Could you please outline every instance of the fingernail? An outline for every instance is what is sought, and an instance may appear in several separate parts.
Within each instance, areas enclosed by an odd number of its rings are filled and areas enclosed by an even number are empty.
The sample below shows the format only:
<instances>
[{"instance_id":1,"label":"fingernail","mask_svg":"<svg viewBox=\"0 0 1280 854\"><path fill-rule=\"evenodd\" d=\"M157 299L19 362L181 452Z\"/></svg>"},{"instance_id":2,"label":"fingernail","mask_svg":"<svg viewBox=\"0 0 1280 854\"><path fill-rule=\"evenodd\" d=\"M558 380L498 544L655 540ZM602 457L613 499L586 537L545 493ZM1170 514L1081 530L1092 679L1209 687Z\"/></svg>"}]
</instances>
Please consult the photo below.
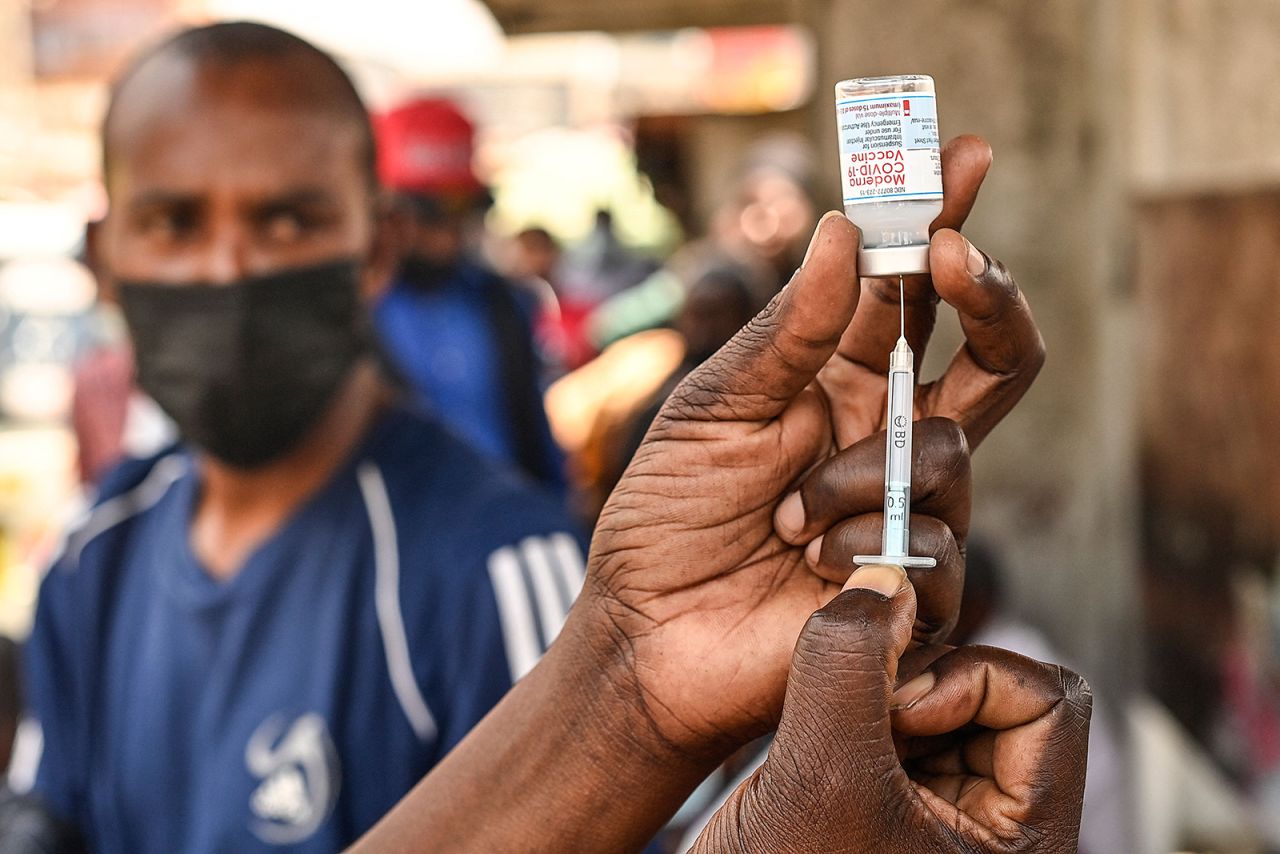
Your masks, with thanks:
<instances>
[{"instance_id":1,"label":"fingernail","mask_svg":"<svg viewBox=\"0 0 1280 854\"><path fill-rule=\"evenodd\" d=\"M833 217L844 215L838 211L829 211L819 220L800 266L803 268L808 262L818 242L818 239L827 221Z\"/></svg>"},{"instance_id":2,"label":"fingernail","mask_svg":"<svg viewBox=\"0 0 1280 854\"><path fill-rule=\"evenodd\" d=\"M986 272L988 263L986 257L971 244L966 241L968 247L967 264L968 272L975 278L981 277Z\"/></svg>"},{"instance_id":3,"label":"fingernail","mask_svg":"<svg viewBox=\"0 0 1280 854\"><path fill-rule=\"evenodd\" d=\"M775 526L779 534L786 539L793 539L799 535L805 524L805 514L801 494L797 491L785 497L778 507L775 514Z\"/></svg>"},{"instance_id":4,"label":"fingernail","mask_svg":"<svg viewBox=\"0 0 1280 854\"><path fill-rule=\"evenodd\" d=\"M806 547L805 554L805 558L807 562L811 567L815 567L819 564L823 540L823 536L820 536L815 539Z\"/></svg>"},{"instance_id":5,"label":"fingernail","mask_svg":"<svg viewBox=\"0 0 1280 854\"><path fill-rule=\"evenodd\" d=\"M898 688L892 695L891 708L903 708L911 705L920 699L933 689L936 679L932 671L925 671Z\"/></svg>"},{"instance_id":6,"label":"fingernail","mask_svg":"<svg viewBox=\"0 0 1280 854\"><path fill-rule=\"evenodd\" d=\"M886 597L891 598L897 594L903 587L907 580L904 570L900 567L892 565L869 565L860 568L851 575L842 589L846 591L853 589L866 589L874 591Z\"/></svg>"}]
</instances>

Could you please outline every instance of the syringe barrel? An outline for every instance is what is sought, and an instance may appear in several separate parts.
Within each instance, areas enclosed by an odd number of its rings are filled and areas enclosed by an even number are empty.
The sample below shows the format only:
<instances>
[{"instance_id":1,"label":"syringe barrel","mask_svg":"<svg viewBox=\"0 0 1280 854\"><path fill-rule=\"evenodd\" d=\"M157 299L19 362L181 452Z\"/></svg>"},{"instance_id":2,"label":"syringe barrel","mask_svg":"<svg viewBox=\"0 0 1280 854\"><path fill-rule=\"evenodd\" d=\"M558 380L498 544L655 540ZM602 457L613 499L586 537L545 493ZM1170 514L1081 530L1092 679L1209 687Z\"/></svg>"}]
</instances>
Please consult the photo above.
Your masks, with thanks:
<instances>
[{"instance_id":1,"label":"syringe barrel","mask_svg":"<svg viewBox=\"0 0 1280 854\"><path fill-rule=\"evenodd\" d=\"M910 486L892 486L886 490L884 509L884 526L882 540L882 554L895 557L906 557L909 553L909 526Z\"/></svg>"},{"instance_id":2,"label":"syringe barrel","mask_svg":"<svg viewBox=\"0 0 1280 854\"><path fill-rule=\"evenodd\" d=\"M882 546L884 556L906 556L909 552L910 485L911 470L914 382L913 369L908 365L906 370L892 369L889 374L888 417L886 451L886 481Z\"/></svg>"},{"instance_id":3,"label":"syringe barrel","mask_svg":"<svg viewBox=\"0 0 1280 854\"><path fill-rule=\"evenodd\" d=\"M889 376L888 438L886 473L888 483L903 483L909 487L911 466L914 377L912 371L892 371Z\"/></svg>"}]
</instances>

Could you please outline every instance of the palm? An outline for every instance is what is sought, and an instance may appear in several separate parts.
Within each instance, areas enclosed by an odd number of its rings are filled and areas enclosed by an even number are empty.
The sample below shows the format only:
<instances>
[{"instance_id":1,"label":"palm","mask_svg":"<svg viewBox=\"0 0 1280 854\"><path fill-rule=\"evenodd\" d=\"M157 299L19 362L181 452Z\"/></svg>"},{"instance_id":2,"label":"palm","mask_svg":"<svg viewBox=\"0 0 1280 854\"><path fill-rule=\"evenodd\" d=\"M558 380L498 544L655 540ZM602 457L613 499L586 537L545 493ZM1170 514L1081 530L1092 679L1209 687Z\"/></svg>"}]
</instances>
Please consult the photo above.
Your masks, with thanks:
<instances>
[{"instance_id":1,"label":"palm","mask_svg":"<svg viewBox=\"0 0 1280 854\"><path fill-rule=\"evenodd\" d=\"M682 420L679 396L659 417L646 442L601 515L592 552L593 572L609 586L609 612L617 630L631 645L643 684L659 684L686 701L677 707L665 699L650 709L656 721L673 739L695 733L708 720L738 741L770 727L780 708L791 647L806 617L839 591L839 586L806 571L802 549L785 543L773 531L774 504L813 460L826 456L835 445L824 400L807 394L766 425ZM697 668L671 666L676 659L662 650L706 650ZM632 517L639 509L650 523L641 529L614 525L615 520ZM743 656L743 649L761 653Z\"/></svg>"}]
</instances>

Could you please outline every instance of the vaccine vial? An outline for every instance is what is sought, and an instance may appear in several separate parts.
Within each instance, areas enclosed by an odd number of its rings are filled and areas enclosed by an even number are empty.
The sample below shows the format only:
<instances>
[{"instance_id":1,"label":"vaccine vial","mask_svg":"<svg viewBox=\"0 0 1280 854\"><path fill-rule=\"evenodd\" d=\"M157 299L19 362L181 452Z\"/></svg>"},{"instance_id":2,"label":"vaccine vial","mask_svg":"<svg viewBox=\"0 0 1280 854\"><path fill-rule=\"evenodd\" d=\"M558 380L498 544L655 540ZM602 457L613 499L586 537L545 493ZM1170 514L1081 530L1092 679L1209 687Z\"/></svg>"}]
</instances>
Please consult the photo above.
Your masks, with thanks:
<instances>
[{"instance_id":1,"label":"vaccine vial","mask_svg":"<svg viewBox=\"0 0 1280 854\"><path fill-rule=\"evenodd\" d=\"M836 83L835 92L845 214L861 229L863 245L859 257L860 274L871 277L887 277L928 272L929 226L943 207L941 159L934 80L923 74L850 79Z\"/></svg>"}]
</instances>

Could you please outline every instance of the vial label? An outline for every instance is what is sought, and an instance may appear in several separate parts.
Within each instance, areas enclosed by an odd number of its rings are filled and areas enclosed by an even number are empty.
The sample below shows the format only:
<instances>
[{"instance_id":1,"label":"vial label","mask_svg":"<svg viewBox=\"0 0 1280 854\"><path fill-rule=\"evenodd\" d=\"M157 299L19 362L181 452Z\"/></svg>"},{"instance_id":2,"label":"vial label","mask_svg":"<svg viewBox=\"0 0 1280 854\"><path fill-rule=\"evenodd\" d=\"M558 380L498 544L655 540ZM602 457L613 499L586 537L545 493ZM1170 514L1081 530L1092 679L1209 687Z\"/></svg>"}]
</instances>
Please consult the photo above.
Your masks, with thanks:
<instances>
[{"instance_id":1,"label":"vial label","mask_svg":"<svg viewBox=\"0 0 1280 854\"><path fill-rule=\"evenodd\" d=\"M942 175L935 96L914 92L856 98L836 102L844 185L843 198L845 205L891 199L942 200Z\"/></svg>"}]
</instances>

